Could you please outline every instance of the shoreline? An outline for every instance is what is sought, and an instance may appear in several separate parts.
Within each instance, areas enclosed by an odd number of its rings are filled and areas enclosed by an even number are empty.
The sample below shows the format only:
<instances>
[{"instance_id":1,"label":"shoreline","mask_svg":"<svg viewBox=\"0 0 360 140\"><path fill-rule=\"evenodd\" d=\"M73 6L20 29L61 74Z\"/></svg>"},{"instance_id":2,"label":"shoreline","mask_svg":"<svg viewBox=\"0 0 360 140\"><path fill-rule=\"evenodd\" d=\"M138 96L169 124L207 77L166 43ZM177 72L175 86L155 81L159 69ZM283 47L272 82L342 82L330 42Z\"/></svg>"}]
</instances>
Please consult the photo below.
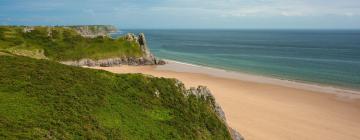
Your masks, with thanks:
<instances>
[{"instance_id":1,"label":"shoreline","mask_svg":"<svg viewBox=\"0 0 360 140\"><path fill-rule=\"evenodd\" d=\"M194 73L205 74L217 77L233 79L252 82L271 84L288 87L292 88L296 88L306 90L331 94L334 94L340 97L355 99L360 99L360 89L354 89L338 86L328 85L319 83L302 81L292 80L277 77L273 76L257 75L252 73L248 73L239 71L235 71L218 68L200 65L192 64L190 63L177 61L177 60L164 59L168 64L161 66L157 66L156 70L167 70L179 72L185 72ZM181 67L180 65L185 65L193 68L190 69L182 68L184 70L174 69Z\"/></svg>"}]
</instances>

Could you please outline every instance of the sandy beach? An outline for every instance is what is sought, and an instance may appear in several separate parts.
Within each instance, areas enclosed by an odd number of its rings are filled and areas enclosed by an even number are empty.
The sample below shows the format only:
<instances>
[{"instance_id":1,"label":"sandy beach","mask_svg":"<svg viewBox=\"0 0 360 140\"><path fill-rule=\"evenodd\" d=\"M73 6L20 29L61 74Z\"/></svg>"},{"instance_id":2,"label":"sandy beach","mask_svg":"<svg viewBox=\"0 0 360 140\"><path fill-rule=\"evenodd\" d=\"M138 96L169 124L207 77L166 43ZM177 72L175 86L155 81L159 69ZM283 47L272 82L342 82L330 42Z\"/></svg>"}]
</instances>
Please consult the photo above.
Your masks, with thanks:
<instances>
[{"instance_id":1,"label":"sandy beach","mask_svg":"<svg viewBox=\"0 0 360 140\"><path fill-rule=\"evenodd\" d=\"M117 73L140 73L147 74L159 77L176 78L184 82L187 87L201 85L205 85L211 90L217 101L222 107L225 112L228 123L237 130L248 140L341 140L360 140L360 100L358 91L353 91L341 90L334 88L308 84L304 84L282 80L244 74L233 73L214 69L209 69L173 62L171 62L164 66L131 66L109 67L94 67L97 69L101 69Z\"/></svg>"}]
</instances>

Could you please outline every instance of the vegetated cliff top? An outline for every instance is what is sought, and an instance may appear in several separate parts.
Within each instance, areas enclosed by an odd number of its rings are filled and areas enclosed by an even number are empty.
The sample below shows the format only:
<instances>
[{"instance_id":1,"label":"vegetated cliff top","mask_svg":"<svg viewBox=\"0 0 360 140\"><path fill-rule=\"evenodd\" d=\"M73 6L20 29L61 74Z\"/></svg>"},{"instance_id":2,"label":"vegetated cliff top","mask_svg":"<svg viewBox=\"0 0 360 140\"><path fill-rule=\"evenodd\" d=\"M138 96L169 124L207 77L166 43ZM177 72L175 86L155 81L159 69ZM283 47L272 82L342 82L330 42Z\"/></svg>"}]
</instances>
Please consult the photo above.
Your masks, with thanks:
<instances>
[{"instance_id":1,"label":"vegetated cliff top","mask_svg":"<svg viewBox=\"0 0 360 140\"><path fill-rule=\"evenodd\" d=\"M191 94L177 80L151 77L138 74L115 74L104 71L68 66L44 59L34 59L26 57L13 55L0 55L0 139L212 139L216 140L231 139L230 135L224 122L219 119L214 110L213 100Z\"/></svg>"},{"instance_id":2,"label":"vegetated cliff top","mask_svg":"<svg viewBox=\"0 0 360 140\"><path fill-rule=\"evenodd\" d=\"M127 40L123 37L115 39L108 36L107 34L116 30L113 26L91 25L87 25L85 26L35 26L31 27L23 26L0 26L0 51L37 58L44 58L57 61L76 60L85 58L94 59L103 59L117 57L142 57L144 53L139 43L135 40Z\"/></svg>"}]
</instances>

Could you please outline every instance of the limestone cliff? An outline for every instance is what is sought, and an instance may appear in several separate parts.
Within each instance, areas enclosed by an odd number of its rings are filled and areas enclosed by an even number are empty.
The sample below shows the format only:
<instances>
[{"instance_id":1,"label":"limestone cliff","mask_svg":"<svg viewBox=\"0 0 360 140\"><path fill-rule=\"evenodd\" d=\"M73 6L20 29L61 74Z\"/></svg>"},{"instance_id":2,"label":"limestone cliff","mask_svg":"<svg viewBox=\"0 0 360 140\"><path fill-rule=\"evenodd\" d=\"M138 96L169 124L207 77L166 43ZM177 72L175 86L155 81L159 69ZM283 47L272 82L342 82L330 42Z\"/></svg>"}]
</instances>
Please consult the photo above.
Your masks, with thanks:
<instances>
[{"instance_id":1,"label":"limestone cliff","mask_svg":"<svg viewBox=\"0 0 360 140\"><path fill-rule=\"evenodd\" d=\"M136 35L132 33L129 33L123 37L128 41L133 41L137 43L140 46L142 54L142 57L118 57L98 60L88 59L87 58L75 61L65 61L61 62L61 63L69 65L78 66L90 66L88 67L94 66L98 66L107 67L119 65L162 65L166 63L165 61L156 58L150 51L150 50L147 45L146 39L144 33L140 33L139 35Z\"/></svg>"},{"instance_id":2,"label":"limestone cliff","mask_svg":"<svg viewBox=\"0 0 360 140\"><path fill-rule=\"evenodd\" d=\"M226 121L226 119L225 114L220 105L216 102L214 97L210 91L206 86L198 86L197 88L193 87L189 88L186 93L187 95L192 94L198 97L199 98L203 98L207 100L213 105L213 109L219 118L219 119L223 121L225 125L227 125L229 131L233 140L244 140L244 138L240 135L241 134L229 126L228 125ZM179 83L181 83L180 80Z\"/></svg>"},{"instance_id":3,"label":"limestone cliff","mask_svg":"<svg viewBox=\"0 0 360 140\"><path fill-rule=\"evenodd\" d=\"M117 56L113 57L96 59L88 57L84 57L81 59L69 59L69 61L62 61L61 63L69 65L80 66L103 66L105 67L117 65L160 65L165 64L165 61L160 60L155 57L150 51L148 47L145 35L142 33L136 35L132 33L129 33L124 36L120 38L135 44L137 45L133 46L135 48L131 49L136 52L138 48L135 47L136 46L140 47L140 56L135 57L135 55L131 55L127 56L125 55ZM106 25L79 25L77 26L26 26L22 27L22 32L26 34L31 34L35 30L44 34L47 38L51 38L53 41L54 36L59 35L59 32L65 29L73 34L78 34L85 38L89 38L93 39L100 36L105 38L108 37L110 38L110 33L118 31L114 26ZM35 53L31 53L31 56L34 56ZM72 39L76 40L76 36ZM23 53L19 55L26 54ZM44 55L44 59L46 56ZM43 58L43 57L39 57L39 58Z\"/></svg>"},{"instance_id":4,"label":"limestone cliff","mask_svg":"<svg viewBox=\"0 0 360 140\"><path fill-rule=\"evenodd\" d=\"M84 37L95 38L93 37L103 36L107 36L110 34L108 33L116 32L117 30L115 26L107 25L80 25L78 26L64 26L70 28L71 28L75 30L81 35Z\"/></svg>"},{"instance_id":5,"label":"limestone cliff","mask_svg":"<svg viewBox=\"0 0 360 140\"><path fill-rule=\"evenodd\" d=\"M143 53L143 57L148 60L155 60L154 62L156 63L156 59L152 53L150 51L147 45L146 39L144 33L140 33L137 37L136 35L132 33L127 33L129 34L125 35L125 39L129 41L134 41L138 43L141 48L141 49Z\"/></svg>"},{"instance_id":6,"label":"limestone cliff","mask_svg":"<svg viewBox=\"0 0 360 140\"><path fill-rule=\"evenodd\" d=\"M52 28L61 27L66 28L70 28L74 30L82 36L84 37L93 38L100 36L106 37L104 36L109 36L109 34L117 31L116 27L111 25L75 25L73 26L24 26L23 28L23 32L26 33L33 31L37 27L42 27L47 28L48 37L49 36L51 36L52 32Z\"/></svg>"}]
</instances>

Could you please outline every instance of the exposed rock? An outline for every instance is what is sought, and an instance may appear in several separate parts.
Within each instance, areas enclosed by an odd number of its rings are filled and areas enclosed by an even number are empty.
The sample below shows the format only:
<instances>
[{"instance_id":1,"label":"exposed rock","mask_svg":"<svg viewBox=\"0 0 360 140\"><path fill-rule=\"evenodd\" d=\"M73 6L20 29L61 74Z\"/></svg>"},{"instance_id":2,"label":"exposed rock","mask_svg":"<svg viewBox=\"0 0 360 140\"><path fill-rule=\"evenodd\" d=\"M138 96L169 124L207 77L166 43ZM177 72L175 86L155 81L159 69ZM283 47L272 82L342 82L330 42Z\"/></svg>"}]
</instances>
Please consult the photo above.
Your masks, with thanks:
<instances>
[{"instance_id":1,"label":"exposed rock","mask_svg":"<svg viewBox=\"0 0 360 140\"><path fill-rule=\"evenodd\" d=\"M230 127L228 127L230 133L233 140L244 140L243 136L238 132L232 128Z\"/></svg>"},{"instance_id":2,"label":"exposed rock","mask_svg":"<svg viewBox=\"0 0 360 140\"><path fill-rule=\"evenodd\" d=\"M136 35L132 33L128 33L123 37L128 41L137 41L138 39Z\"/></svg>"},{"instance_id":3,"label":"exposed rock","mask_svg":"<svg viewBox=\"0 0 360 140\"><path fill-rule=\"evenodd\" d=\"M149 60L156 60L155 59L154 55L150 52L150 50L147 45L146 39L144 33L140 33L138 36L138 40L137 41L139 44L144 55L144 59L145 58ZM153 61L155 62L157 61Z\"/></svg>"},{"instance_id":4,"label":"exposed rock","mask_svg":"<svg viewBox=\"0 0 360 140\"><path fill-rule=\"evenodd\" d=\"M61 62L61 63L69 65L78 66L87 66L91 67L94 66L109 67L119 65L163 65L167 63L163 60L158 59L152 54L147 46L145 35L141 32L137 37L134 33L129 33L123 37L129 41L136 41L136 43L138 43L141 48L142 53L142 57L135 58L135 57L114 58L105 59L97 60L87 59L83 59L75 61L67 61Z\"/></svg>"},{"instance_id":5,"label":"exposed rock","mask_svg":"<svg viewBox=\"0 0 360 140\"><path fill-rule=\"evenodd\" d=\"M132 33L127 33L129 34L126 34L124 38L128 41L136 41L136 43L138 43L141 48L141 50L143 54L143 58L150 61L147 62L152 62L152 64L163 65L165 64L165 61L156 59L154 56L150 51L150 50L147 45L146 39L144 33L140 33L137 37L136 35Z\"/></svg>"},{"instance_id":6,"label":"exposed rock","mask_svg":"<svg viewBox=\"0 0 360 140\"><path fill-rule=\"evenodd\" d=\"M143 57L137 58L130 57L128 58L113 58L97 60L87 59L83 59L75 61L66 61L60 62L67 65L78 66L87 66L91 67L95 66L108 67L120 65L152 65L155 63L152 61L147 59L141 58Z\"/></svg>"},{"instance_id":7,"label":"exposed rock","mask_svg":"<svg viewBox=\"0 0 360 140\"><path fill-rule=\"evenodd\" d=\"M197 88L193 87L192 87L187 91L187 95L192 94L200 98L202 98L209 101L212 105L214 110L218 116L222 121L226 122L226 119L225 114L220 105L216 102L214 97L211 93L209 89L205 86L198 86Z\"/></svg>"},{"instance_id":8,"label":"exposed rock","mask_svg":"<svg viewBox=\"0 0 360 140\"><path fill-rule=\"evenodd\" d=\"M175 84L177 88L178 87L181 91L184 91L184 95L185 93L187 97L188 93L187 89L186 89L184 84L182 83L183 82L177 79L173 79L175 80Z\"/></svg>"},{"instance_id":9,"label":"exposed rock","mask_svg":"<svg viewBox=\"0 0 360 140\"><path fill-rule=\"evenodd\" d=\"M219 117L221 120L222 118L222 121L226 122L226 119L225 114L223 110L219 104L215 102L215 106L214 107L215 111Z\"/></svg>"},{"instance_id":10,"label":"exposed rock","mask_svg":"<svg viewBox=\"0 0 360 140\"><path fill-rule=\"evenodd\" d=\"M136 39L139 44L141 48L141 50L143 53L143 58L147 60L147 62L152 62L152 64L159 65L164 65L167 63L164 60L158 59L151 53L146 41L145 35L144 33L140 33L137 38L135 35L134 39Z\"/></svg>"},{"instance_id":11,"label":"exposed rock","mask_svg":"<svg viewBox=\"0 0 360 140\"><path fill-rule=\"evenodd\" d=\"M165 65L166 63L166 61L159 59L155 59L155 64L158 65Z\"/></svg>"},{"instance_id":12,"label":"exposed rock","mask_svg":"<svg viewBox=\"0 0 360 140\"><path fill-rule=\"evenodd\" d=\"M97 37L102 36L102 37L109 36L109 34L117 31L116 27L109 25L81 25L77 26L59 26L61 27L74 29L77 32L82 36L84 37L93 38ZM36 27L46 27L47 29L48 36L51 36L52 34L52 27L54 26L26 26L23 28L23 32L26 33L33 31ZM57 27L56 25L55 27Z\"/></svg>"},{"instance_id":13,"label":"exposed rock","mask_svg":"<svg viewBox=\"0 0 360 140\"><path fill-rule=\"evenodd\" d=\"M109 25L82 25L80 26L64 26L70 28L71 28L77 31L81 36L86 37L93 38L101 36L109 36L110 33L115 32L117 31L116 27Z\"/></svg>"},{"instance_id":14,"label":"exposed rock","mask_svg":"<svg viewBox=\"0 0 360 140\"><path fill-rule=\"evenodd\" d=\"M159 97L160 95L160 94L159 90L156 89L154 94L155 94L156 97Z\"/></svg>"},{"instance_id":15,"label":"exposed rock","mask_svg":"<svg viewBox=\"0 0 360 140\"><path fill-rule=\"evenodd\" d=\"M192 87L185 92L185 93L187 96L191 94L192 94L198 97L198 98L202 98L209 101L212 105L215 112L219 118L221 120L225 123L228 128L229 133L230 133L233 140L244 140L244 138L240 135L241 134L227 125L225 114L220 105L216 102L214 97L211 93L209 89L205 86L198 86L197 88L193 87Z\"/></svg>"},{"instance_id":16,"label":"exposed rock","mask_svg":"<svg viewBox=\"0 0 360 140\"><path fill-rule=\"evenodd\" d=\"M33 28L35 27L28 26L23 28L23 32L26 33L30 32L35 29Z\"/></svg>"}]
</instances>

